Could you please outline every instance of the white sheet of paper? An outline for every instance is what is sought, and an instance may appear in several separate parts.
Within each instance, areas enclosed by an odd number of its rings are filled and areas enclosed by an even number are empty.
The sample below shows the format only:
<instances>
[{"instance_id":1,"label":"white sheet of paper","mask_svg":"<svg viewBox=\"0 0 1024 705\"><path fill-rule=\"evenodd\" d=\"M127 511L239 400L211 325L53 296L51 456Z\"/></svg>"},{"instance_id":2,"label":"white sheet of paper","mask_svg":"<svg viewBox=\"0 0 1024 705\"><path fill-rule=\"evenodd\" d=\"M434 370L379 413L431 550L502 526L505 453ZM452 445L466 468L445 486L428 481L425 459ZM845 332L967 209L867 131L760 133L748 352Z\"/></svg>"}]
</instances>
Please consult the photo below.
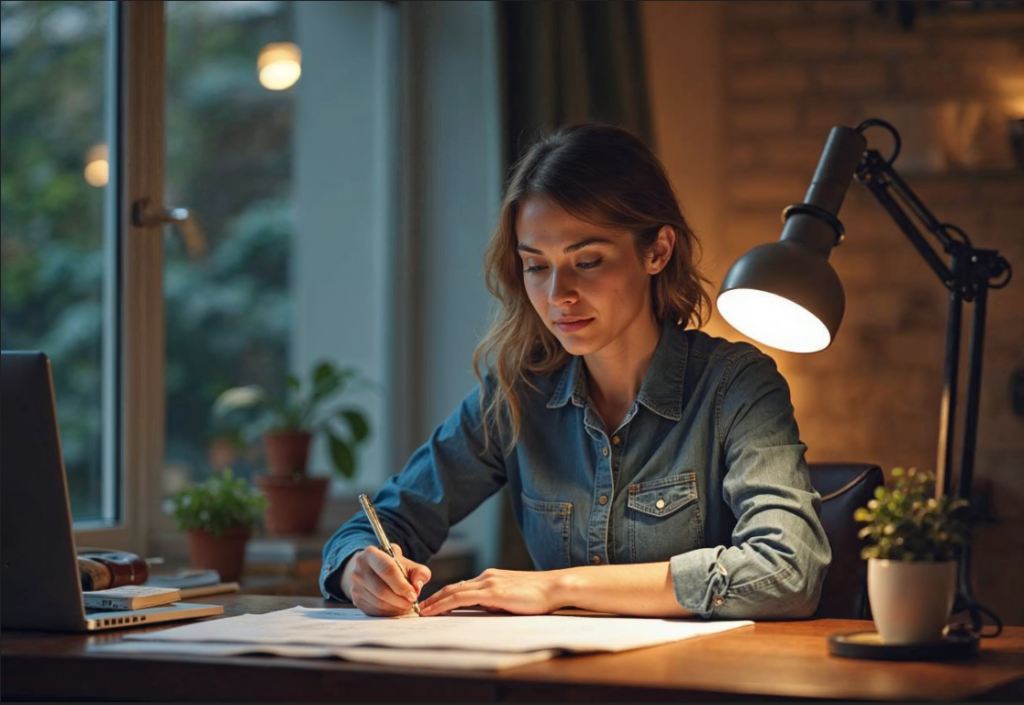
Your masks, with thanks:
<instances>
[{"instance_id":1,"label":"white sheet of paper","mask_svg":"<svg viewBox=\"0 0 1024 705\"><path fill-rule=\"evenodd\" d=\"M304 645L340 648L366 646L412 649L454 649L469 651L525 653L553 649L575 652L615 652L667 643L726 631L754 624L750 621L707 622L696 620L546 615L542 616L497 615L485 612L459 611L442 617L374 618L352 609L312 609L297 607L260 615L250 614L198 623L160 631L124 635L125 640L200 642L229 642L251 644Z\"/></svg>"},{"instance_id":2,"label":"white sheet of paper","mask_svg":"<svg viewBox=\"0 0 1024 705\"><path fill-rule=\"evenodd\" d=\"M88 651L102 653L163 654L169 653L208 656L235 656L265 654L291 658L337 658L357 662L423 668L438 668L464 670L502 670L550 659L557 655L556 649L522 653L479 652L445 649L408 649L367 647L335 648L317 646L219 643L210 642L144 641L134 640L91 646Z\"/></svg>"}]
</instances>

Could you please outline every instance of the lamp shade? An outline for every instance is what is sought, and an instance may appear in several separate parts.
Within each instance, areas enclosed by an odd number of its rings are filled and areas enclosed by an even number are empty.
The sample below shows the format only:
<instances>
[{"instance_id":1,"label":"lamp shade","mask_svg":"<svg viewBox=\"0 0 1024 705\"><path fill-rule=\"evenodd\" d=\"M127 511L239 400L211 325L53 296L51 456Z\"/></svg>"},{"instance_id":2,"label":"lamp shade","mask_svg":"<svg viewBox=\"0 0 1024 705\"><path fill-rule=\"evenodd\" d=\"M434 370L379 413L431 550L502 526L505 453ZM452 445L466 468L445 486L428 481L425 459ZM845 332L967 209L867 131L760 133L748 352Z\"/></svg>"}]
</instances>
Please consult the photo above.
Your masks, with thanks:
<instances>
[{"instance_id":1,"label":"lamp shade","mask_svg":"<svg viewBox=\"0 0 1024 705\"><path fill-rule=\"evenodd\" d=\"M783 240L756 247L739 258L730 269L724 280L717 299L718 309L727 322L743 334L766 345L786 351L808 353L828 348L838 331L845 309L845 297L841 282L825 256L797 240Z\"/></svg>"}]
</instances>

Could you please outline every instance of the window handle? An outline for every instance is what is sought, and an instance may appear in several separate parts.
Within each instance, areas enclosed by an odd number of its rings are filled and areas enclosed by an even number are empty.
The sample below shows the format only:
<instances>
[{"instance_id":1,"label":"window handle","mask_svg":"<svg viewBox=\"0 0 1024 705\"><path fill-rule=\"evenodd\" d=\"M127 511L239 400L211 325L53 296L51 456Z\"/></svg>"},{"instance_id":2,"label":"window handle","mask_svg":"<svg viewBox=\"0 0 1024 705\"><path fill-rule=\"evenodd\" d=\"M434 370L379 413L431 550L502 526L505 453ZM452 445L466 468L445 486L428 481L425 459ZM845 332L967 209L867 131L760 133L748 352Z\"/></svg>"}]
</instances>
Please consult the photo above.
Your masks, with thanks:
<instances>
[{"instance_id":1,"label":"window handle","mask_svg":"<svg viewBox=\"0 0 1024 705\"><path fill-rule=\"evenodd\" d=\"M149 207L151 200L147 198L134 202L132 210L132 222L135 227L160 227L166 224L183 223L189 219L189 212L187 208L171 208L155 211Z\"/></svg>"},{"instance_id":2,"label":"window handle","mask_svg":"<svg viewBox=\"0 0 1024 705\"><path fill-rule=\"evenodd\" d=\"M207 253L208 247L206 240L188 209L183 207L156 209L150 207L150 199L144 198L135 202L132 207L132 223L135 227L146 228L156 227L160 228L166 225L173 224L178 226L187 252L192 259L198 259Z\"/></svg>"}]
</instances>

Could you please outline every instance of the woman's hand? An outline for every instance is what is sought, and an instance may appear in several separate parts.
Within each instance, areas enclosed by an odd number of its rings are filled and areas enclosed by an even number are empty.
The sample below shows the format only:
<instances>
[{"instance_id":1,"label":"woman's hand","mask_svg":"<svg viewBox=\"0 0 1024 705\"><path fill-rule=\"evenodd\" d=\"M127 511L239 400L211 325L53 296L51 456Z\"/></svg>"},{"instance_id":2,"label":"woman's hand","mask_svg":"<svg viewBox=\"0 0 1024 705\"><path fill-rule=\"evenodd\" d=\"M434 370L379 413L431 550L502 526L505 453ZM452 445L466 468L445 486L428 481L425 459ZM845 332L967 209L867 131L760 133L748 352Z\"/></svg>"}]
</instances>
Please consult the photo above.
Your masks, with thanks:
<instances>
[{"instance_id":1,"label":"woman's hand","mask_svg":"<svg viewBox=\"0 0 1024 705\"><path fill-rule=\"evenodd\" d=\"M506 612L523 615L538 615L547 614L560 608L556 595L557 583L557 571L527 572L488 569L476 578L447 586L422 603L420 607L422 616L435 616L455 609L479 605L492 612Z\"/></svg>"},{"instance_id":2,"label":"woman's hand","mask_svg":"<svg viewBox=\"0 0 1024 705\"><path fill-rule=\"evenodd\" d=\"M407 613L411 610L423 587L430 580L431 571L425 566L405 558L399 545L392 544L397 560L401 562L409 576L409 581L404 577L393 559L379 548L370 547L357 553L350 559L343 572L342 579L342 589L359 609L369 616L399 616Z\"/></svg>"}]
</instances>

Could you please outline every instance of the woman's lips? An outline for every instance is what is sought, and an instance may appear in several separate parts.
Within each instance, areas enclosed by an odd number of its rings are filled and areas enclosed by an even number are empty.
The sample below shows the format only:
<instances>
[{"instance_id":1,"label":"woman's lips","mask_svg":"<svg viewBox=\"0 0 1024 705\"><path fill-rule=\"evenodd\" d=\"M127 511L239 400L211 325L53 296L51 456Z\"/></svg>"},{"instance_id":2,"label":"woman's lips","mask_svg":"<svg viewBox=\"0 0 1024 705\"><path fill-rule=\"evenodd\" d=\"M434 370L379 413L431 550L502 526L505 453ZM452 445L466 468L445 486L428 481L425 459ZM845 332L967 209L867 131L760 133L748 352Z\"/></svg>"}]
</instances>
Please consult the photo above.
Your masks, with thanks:
<instances>
[{"instance_id":1,"label":"woman's lips","mask_svg":"<svg viewBox=\"0 0 1024 705\"><path fill-rule=\"evenodd\" d=\"M569 322L556 321L555 325L561 330L568 333L580 330L590 324L595 319L590 318L586 319L581 319Z\"/></svg>"}]
</instances>

